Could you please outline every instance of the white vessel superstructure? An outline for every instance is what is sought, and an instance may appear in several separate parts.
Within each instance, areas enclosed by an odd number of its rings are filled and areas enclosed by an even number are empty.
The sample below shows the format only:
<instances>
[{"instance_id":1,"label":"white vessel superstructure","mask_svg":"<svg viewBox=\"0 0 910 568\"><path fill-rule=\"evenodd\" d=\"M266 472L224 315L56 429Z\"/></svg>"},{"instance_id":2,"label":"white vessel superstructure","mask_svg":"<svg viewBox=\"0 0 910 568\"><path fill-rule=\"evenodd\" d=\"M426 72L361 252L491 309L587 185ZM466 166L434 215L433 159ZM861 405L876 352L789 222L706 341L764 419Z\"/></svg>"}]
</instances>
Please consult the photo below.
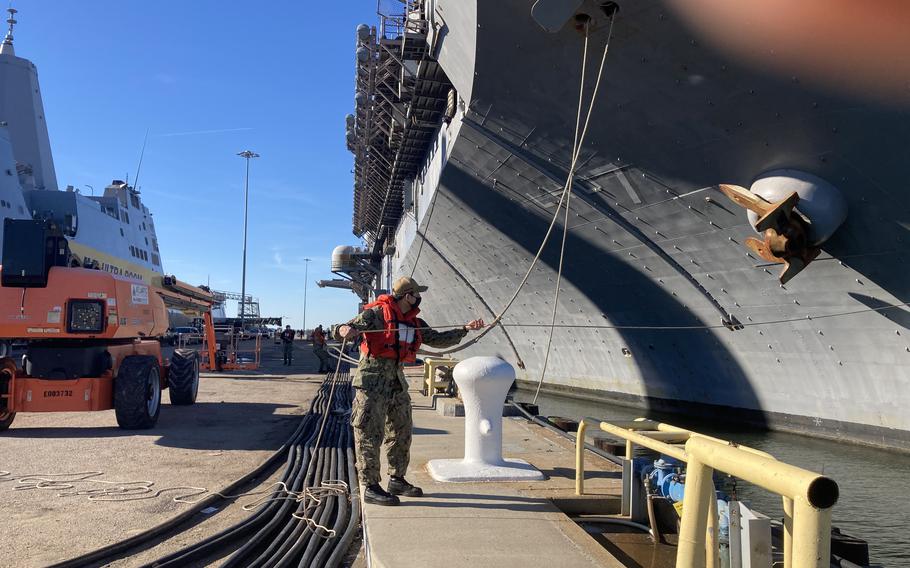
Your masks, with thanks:
<instances>
[{"instance_id":1,"label":"white vessel superstructure","mask_svg":"<svg viewBox=\"0 0 910 568\"><path fill-rule=\"evenodd\" d=\"M85 195L71 185L60 191L58 187L36 67L31 61L16 55L13 40L16 10L10 7L7 22L9 27L0 49L0 219L48 218L54 220L68 232L71 250L84 265L96 264L103 270L149 282L163 271L152 214L142 202L139 190L120 180L113 180L100 196ZM0 247L3 236L0 230Z\"/></svg>"}]
</instances>

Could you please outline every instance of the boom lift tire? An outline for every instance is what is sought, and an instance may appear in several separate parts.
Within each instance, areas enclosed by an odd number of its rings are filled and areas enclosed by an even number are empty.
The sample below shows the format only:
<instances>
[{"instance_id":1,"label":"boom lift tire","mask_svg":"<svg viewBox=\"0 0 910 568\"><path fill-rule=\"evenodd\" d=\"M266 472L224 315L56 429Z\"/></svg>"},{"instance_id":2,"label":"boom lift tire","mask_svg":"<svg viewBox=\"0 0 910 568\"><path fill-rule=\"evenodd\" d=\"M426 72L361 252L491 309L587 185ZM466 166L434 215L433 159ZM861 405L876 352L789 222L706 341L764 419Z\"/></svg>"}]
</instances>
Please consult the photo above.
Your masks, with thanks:
<instances>
[{"instance_id":1,"label":"boom lift tire","mask_svg":"<svg viewBox=\"0 0 910 568\"><path fill-rule=\"evenodd\" d=\"M176 349L171 358L168 373L168 386L171 405L191 405L195 403L197 396L199 384L199 358L196 350L186 349Z\"/></svg>"},{"instance_id":2,"label":"boom lift tire","mask_svg":"<svg viewBox=\"0 0 910 568\"><path fill-rule=\"evenodd\" d=\"M120 366L114 382L114 406L118 425L124 429L146 429L154 427L160 414L161 396L160 370L157 359L151 356L137 355L125 357Z\"/></svg>"},{"instance_id":3,"label":"boom lift tire","mask_svg":"<svg viewBox=\"0 0 910 568\"><path fill-rule=\"evenodd\" d=\"M0 360L0 395L5 395L9 394L11 381L16 372L16 365L13 359L5 357ZM12 423L15 417L16 413L8 410L9 400L11 399L0 398L0 431L6 430Z\"/></svg>"}]
</instances>

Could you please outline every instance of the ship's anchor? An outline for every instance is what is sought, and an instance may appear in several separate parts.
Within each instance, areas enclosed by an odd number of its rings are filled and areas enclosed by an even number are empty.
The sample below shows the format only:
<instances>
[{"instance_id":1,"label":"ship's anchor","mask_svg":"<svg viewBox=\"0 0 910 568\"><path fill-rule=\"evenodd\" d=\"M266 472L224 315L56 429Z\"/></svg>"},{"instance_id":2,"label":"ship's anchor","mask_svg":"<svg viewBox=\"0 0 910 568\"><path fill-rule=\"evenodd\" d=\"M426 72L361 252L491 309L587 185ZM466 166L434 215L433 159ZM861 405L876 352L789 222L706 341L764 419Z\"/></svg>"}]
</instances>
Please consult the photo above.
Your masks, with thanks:
<instances>
[{"instance_id":1,"label":"ship's anchor","mask_svg":"<svg viewBox=\"0 0 910 568\"><path fill-rule=\"evenodd\" d=\"M741 186L728 184L719 184L719 189L736 204L755 213L759 217L753 224L754 229L764 237L762 239L751 237L745 238L745 245L759 257L769 262L783 264L784 267L779 276L780 284L785 284L803 269L820 254L820 248L811 245L809 239L810 222L794 208L801 198L795 190L782 200L770 202Z\"/></svg>"}]
</instances>

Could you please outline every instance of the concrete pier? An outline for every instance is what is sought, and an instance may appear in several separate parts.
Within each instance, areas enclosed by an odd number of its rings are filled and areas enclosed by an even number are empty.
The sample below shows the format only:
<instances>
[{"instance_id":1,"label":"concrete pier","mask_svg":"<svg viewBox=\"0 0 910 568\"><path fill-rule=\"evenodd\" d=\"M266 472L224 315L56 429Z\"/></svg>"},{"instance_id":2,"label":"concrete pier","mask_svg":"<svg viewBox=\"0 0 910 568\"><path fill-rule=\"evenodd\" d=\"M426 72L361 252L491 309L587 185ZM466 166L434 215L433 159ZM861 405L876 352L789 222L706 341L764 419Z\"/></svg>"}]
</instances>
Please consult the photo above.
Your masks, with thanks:
<instances>
[{"instance_id":1,"label":"concrete pier","mask_svg":"<svg viewBox=\"0 0 910 568\"><path fill-rule=\"evenodd\" d=\"M595 456L589 457L586 487L591 493L583 498L574 497L574 447L572 442L523 418L503 418L503 453L511 457L523 459L539 469L547 478L543 481L518 482L444 483L434 481L425 468L429 460L443 458L462 458L464 450L464 418L441 416L420 393L419 370L409 372L414 406L414 435L408 480L423 488L425 495L419 498L403 498L399 507L364 506L365 552L372 567L404 568L433 566L466 567L488 566L525 568L530 566L589 567L595 566L616 567L624 566L564 513L563 509L590 512L596 507L604 507L603 514L614 513L620 488L620 470L613 464Z\"/></svg>"}]
</instances>

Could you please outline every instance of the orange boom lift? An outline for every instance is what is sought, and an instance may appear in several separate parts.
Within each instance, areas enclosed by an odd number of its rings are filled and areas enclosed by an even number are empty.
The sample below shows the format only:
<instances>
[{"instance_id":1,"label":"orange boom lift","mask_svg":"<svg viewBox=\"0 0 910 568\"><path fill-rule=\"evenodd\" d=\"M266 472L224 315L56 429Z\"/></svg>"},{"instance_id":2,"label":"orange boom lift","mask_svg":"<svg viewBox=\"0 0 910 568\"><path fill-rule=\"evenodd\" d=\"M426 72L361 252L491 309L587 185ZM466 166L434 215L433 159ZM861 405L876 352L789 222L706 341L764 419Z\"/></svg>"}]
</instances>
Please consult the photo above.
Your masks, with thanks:
<instances>
[{"instance_id":1,"label":"orange boom lift","mask_svg":"<svg viewBox=\"0 0 910 568\"><path fill-rule=\"evenodd\" d=\"M212 293L166 276L149 283L78 265L60 229L50 221L5 219L0 287L0 340L26 342L26 351L19 364L11 357L0 358L0 431L9 427L18 412L93 411L114 409L119 426L126 429L153 428L159 416L162 391L168 388L172 405L189 405L195 403L199 382L200 356L195 350L177 349L169 360L163 357L159 340L168 328L168 307L205 317L207 335L211 334Z\"/></svg>"}]
</instances>

